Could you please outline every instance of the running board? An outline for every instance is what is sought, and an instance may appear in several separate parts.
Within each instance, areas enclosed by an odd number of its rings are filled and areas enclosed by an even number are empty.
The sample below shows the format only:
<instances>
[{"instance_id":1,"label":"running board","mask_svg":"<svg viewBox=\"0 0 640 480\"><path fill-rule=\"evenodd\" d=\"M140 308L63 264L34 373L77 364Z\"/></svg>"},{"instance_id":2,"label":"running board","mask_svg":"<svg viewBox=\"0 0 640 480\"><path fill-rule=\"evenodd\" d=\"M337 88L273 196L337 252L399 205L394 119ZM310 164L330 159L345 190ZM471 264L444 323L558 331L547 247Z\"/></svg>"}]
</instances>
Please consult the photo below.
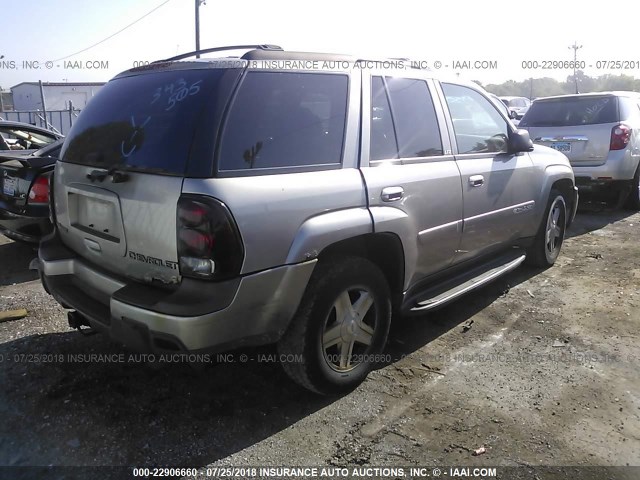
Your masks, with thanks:
<instances>
[{"instance_id":1,"label":"running board","mask_svg":"<svg viewBox=\"0 0 640 480\"><path fill-rule=\"evenodd\" d=\"M500 257L489 263L468 271L461 275L432 287L418 295L413 307L408 308L406 313L419 313L427 311L443 305L468 292L492 281L498 277L517 268L525 260L526 255L519 250Z\"/></svg>"}]
</instances>

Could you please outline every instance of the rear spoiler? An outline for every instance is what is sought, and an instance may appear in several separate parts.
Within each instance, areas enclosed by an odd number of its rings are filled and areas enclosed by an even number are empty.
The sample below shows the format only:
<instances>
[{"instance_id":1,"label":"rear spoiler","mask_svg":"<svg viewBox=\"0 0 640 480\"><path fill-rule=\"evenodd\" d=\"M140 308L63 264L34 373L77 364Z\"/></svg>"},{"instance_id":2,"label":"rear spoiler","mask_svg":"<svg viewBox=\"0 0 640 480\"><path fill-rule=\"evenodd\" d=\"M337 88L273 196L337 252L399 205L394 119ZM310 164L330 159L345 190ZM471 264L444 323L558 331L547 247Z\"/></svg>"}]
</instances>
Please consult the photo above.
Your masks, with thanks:
<instances>
[{"instance_id":1,"label":"rear spoiler","mask_svg":"<svg viewBox=\"0 0 640 480\"><path fill-rule=\"evenodd\" d=\"M4 154L0 153L0 167L3 164L13 162L18 162L23 168L40 168L49 165L53 165L58 159L54 157L38 157L29 154L33 152L29 152L23 155L16 154L13 150L11 154Z\"/></svg>"}]
</instances>

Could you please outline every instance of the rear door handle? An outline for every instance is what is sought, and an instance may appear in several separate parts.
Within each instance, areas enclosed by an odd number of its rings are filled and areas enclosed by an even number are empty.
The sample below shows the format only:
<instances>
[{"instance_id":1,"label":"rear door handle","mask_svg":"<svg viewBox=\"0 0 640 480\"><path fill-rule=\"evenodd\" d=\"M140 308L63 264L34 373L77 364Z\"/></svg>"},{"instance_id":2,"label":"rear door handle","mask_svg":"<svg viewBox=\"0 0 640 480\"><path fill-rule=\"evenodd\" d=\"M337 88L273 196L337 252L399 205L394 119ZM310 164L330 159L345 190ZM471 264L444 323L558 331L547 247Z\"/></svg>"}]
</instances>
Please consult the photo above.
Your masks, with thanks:
<instances>
[{"instance_id":1,"label":"rear door handle","mask_svg":"<svg viewBox=\"0 0 640 480\"><path fill-rule=\"evenodd\" d=\"M402 199L404 195L404 191L402 187L387 187L382 190L381 197L382 201L387 202L391 202L396 201Z\"/></svg>"},{"instance_id":2,"label":"rear door handle","mask_svg":"<svg viewBox=\"0 0 640 480\"><path fill-rule=\"evenodd\" d=\"M473 175L469 177L469 185L473 187L478 187L483 185L484 183L484 177L481 175Z\"/></svg>"}]
</instances>

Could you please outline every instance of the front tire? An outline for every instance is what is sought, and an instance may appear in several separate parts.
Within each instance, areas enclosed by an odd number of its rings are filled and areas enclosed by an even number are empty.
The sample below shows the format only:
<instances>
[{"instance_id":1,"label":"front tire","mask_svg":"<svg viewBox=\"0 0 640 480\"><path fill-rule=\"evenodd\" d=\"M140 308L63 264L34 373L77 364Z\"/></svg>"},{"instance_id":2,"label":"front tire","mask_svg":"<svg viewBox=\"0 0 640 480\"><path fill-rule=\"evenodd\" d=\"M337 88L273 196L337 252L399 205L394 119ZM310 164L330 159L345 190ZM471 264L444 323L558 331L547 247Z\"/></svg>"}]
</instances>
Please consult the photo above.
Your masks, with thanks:
<instances>
[{"instance_id":1,"label":"front tire","mask_svg":"<svg viewBox=\"0 0 640 480\"><path fill-rule=\"evenodd\" d=\"M360 384L380 358L386 343L391 320L391 298L388 283L379 268L368 260L357 257L342 257L329 260L321 260L313 274L297 312L288 329L278 344L278 349L284 370L295 382L312 391L322 394L336 394L351 390Z\"/></svg>"},{"instance_id":2,"label":"front tire","mask_svg":"<svg viewBox=\"0 0 640 480\"><path fill-rule=\"evenodd\" d=\"M560 252L565 235L566 229L567 209L565 200L562 194L556 190L552 190L544 216L533 244L527 252L527 263L536 267L547 268L552 266L555 262Z\"/></svg>"}]
</instances>

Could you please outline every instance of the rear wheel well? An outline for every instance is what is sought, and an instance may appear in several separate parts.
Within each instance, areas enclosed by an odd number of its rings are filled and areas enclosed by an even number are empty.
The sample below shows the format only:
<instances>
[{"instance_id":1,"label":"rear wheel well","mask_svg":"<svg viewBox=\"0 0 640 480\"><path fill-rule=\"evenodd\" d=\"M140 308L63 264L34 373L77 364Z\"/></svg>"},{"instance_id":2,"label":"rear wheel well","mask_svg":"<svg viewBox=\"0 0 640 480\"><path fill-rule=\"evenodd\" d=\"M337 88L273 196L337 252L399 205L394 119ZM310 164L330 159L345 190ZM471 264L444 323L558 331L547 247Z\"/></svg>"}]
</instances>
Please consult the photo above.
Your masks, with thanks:
<instances>
[{"instance_id":1,"label":"rear wheel well","mask_svg":"<svg viewBox=\"0 0 640 480\"><path fill-rule=\"evenodd\" d=\"M401 241L397 235L390 233L373 233L354 237L334 243L322 250L319 256L319 261L327 261L333 257L346 256L353 256L365 258L380 268L388 283L391 291L394 296L402 293L404 282L404 253Z\"/></svg>"},{"instance_id":2,"label":"rear wheel well","mask_svg":"<svg viewBox=\"0 0 640 480\"><path fill-rule=\"evenodd\" d=\"M558 190L563 195L565 202L567 206L567 212L572 212L574 207L573 203L575 199L573 194L574 184L570 179L565 178L555 181L552 186L550 191L554 190Z\"/></svg>"}]
</instances>

